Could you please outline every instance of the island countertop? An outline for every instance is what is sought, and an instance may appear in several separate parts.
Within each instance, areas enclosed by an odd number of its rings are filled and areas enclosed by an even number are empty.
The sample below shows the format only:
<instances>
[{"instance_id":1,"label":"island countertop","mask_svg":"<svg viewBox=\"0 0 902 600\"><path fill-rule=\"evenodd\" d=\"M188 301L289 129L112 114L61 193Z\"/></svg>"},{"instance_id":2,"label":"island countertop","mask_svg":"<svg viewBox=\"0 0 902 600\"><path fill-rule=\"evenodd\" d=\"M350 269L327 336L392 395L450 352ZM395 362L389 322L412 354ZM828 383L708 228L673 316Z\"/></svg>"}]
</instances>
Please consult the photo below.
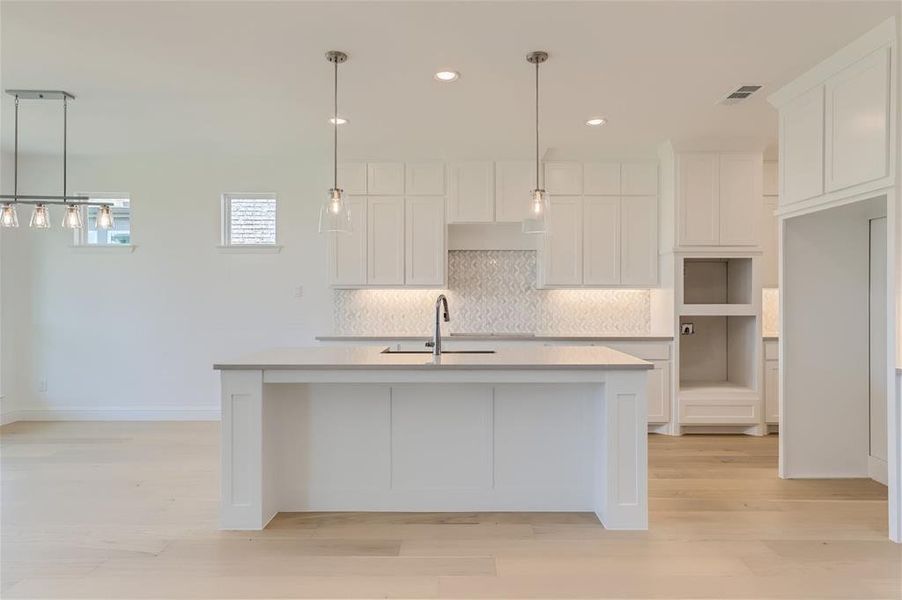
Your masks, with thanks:
<instances>
[{"instance_id":1,"label":"island countertop","mask_svg":"<svg viewBox=\"0 0 902 600\"><path fill-rule=\"evenodd\" d=\"M215 370L456 370L613 370L652 369L651 363L603 346L515 347L496 347L493 353L443 353L439 358L427 353L385 353L383 346L365 346L335 347L305 347L272 349L213 364Z\"/></svg>"}]
</instances>

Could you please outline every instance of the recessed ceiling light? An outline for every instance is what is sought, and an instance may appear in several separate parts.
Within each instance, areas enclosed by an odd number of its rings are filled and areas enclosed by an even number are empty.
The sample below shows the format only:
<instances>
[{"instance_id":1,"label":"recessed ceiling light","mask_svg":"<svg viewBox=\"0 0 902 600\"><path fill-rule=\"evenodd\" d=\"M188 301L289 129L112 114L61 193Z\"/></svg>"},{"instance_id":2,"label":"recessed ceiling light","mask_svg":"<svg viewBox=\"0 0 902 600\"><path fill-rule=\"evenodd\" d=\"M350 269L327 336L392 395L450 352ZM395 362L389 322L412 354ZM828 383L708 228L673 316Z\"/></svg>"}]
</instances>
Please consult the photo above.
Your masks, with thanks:
<instances>
[{"instance_id":1,"label":"recessed ceiling light","mask_svg":"<svg viewBox=\"0 0 902 600\"><path fill-rule=\"evenodd\" d=\"M434 77L437 81L444 82L452 82L457 80L460 76L459 72L453 71L440 71L435 73Z\"/></svg>"},{"instance_id":2,"label":"recessed ceiling light","mask_svg":"<svg viewBox=\"0 0 902 600\"><path fill-rule=\"evenodd\" d=\"M605 118L600 117L596 117L590 119L586 121L586 125L590 126L595 127L603 126L607 122Z\"/></svg>"},{"instance_id":3,"label":"recessed ceiling light","mask_svg":"<svg viewBox=\"0 0 902 600\"><path fill-rule=\"evenodd\" d=\"M336 117L332 117L330 118L329 119L329 123L332 124L342 125L348 123L348 120L344 118L340 117L334 118Z\"/></svg>"}]
</instances>

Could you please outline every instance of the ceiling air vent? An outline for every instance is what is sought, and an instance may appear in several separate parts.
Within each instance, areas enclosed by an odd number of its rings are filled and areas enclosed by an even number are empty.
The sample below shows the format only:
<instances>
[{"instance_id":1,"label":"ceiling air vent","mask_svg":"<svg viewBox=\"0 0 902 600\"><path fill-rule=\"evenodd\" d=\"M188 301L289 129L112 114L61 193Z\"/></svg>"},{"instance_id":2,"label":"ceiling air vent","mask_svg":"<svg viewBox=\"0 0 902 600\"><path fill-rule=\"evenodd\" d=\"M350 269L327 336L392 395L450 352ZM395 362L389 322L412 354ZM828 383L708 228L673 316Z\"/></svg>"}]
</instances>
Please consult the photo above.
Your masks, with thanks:
<instances>
[{"instance_id":1,"label":"ceiling air vent","mask_svg":"<svg viewBox=\"0 0 902 600\"><path fill-rule=\"evenodd\" d=\"M720 104L729 105L735 104L744 100L751 96L751 95L762 87L761 85L743 85L723 98L720 102Z\"/></svg>"}]
</instances>

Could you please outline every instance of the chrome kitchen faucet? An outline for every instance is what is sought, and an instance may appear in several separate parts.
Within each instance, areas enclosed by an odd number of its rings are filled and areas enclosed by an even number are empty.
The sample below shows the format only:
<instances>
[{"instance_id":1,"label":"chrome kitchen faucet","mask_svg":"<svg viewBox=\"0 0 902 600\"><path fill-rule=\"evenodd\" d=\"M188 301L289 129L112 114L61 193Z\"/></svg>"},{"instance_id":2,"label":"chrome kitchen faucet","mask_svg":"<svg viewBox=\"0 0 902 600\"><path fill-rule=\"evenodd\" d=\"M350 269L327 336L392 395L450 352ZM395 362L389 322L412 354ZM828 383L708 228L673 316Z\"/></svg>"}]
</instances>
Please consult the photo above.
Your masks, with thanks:
<instances>
[{"instance_id":1,"label":"chrome kitchen faucet","mask_svg":"<svg viewBox=\"0 0 902 600\"><path fill-rule=\"evenodd\" d=\"M440 310L443 306L443 318L445 322L450 322L450 317L447 298L442 294L438 296L435 305L435 324L433 340L426 343L426 347L432 347L432 354L437 356L442 354L441 325Z\"/></svg>"}]
</instances>

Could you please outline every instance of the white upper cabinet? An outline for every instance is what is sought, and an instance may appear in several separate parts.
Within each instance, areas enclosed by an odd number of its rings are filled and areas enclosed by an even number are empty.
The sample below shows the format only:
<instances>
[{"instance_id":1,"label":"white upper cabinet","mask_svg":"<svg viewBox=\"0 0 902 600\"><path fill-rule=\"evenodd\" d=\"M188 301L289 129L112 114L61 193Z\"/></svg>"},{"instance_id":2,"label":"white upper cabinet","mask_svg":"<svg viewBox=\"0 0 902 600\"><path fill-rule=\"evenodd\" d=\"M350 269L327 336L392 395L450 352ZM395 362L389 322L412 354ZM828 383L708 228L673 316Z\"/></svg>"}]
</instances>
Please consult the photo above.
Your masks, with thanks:
<instances>
[{"instance_id":1,"label":"white upper cabinet","mask_svg":"<svg viewBox=\"0 0 902 600\"><path fill-rule=\"evenodd\" d=\"M759 242L759 226L761 215L763 170L761 154L682 153L677 156L677 187L678 243L682 247L705 246L757 246Z\"/></svg>"},{"instance_id":2,"label":"white upper cabinet","mask_svg":"<svg viewBox=\"0 0 902 600\"><path fill-rule=\"evenodd\" d=\"M620 237L621 219L621 207L620 198L616 196L584 196L582 224L583 228L583 282L587 285L616 285L620 283L621 271L621 241Z\"/></svg>"},{"instance_id":3,"label":"white upper cabinet","mask_svg":"<svg viewBox=\"0 0 902 600\"><path fill-rule=\"evenodd\" d=\"M684 153L677 156L678 224L678 239L681 246L710 246L718 244L719 232L719 183L718 179L719 165L719 156L713 153Z\"/></svg>"},{"instance_id":4,"label":"white upper cabinet","mask_svg":"<svg viewBox=\"0 0 902 600\"><path fill-rule=\"evenodd\" d=\"M366 284L367 228L367 205L366 198L352 196L345 199L350 210L352 229L350 233L343 233L329 234L330 254L330 272L333 285L340 286L361 286Z\"/></svg>"},{"instance_id":5,"label":"white upper cabinet","mask_svg":"<svg viewBox=\"0 0 902 600\"><path fill-rule=\"evenodd\" d=\"M465 162L450 164L449 169L449 188L448 223L486 223L494 221L494 166L492 162Z\"/></svg>"},{"instance_id":6,"label":"white upper cabinet","mask_svg":"<svg viewBox=\"0 0 902 600\"><path fill-rule=\"evenodd\" d=\"M443 286L445 282L446 249L445 244L445 213L444 198L433 196L408 196L405 201L405 286Z\"/></svg>"},{"instance_id":7,"label":"white upper cabinet","mask_svg":"<svg viewBox=\"0 0 902 600\"><path fill-rule=\"evenodd\" d=\"M583 193L583 164L576 162L546 162L544 166L545 178L545 188L548 193L552 195L578 195Z\"/></svg>"},{"instance_id":8,"label":"white upper cabinet","mask_svg":"<svg viewBox=\"0 0 902 600\"><path fill-rule=\"evenodd\" d=\"M364 162L347 162L338 165L338 185L347 194L361 195L366 194L367 188L367 164Z\"/></svg>"},{"instance_id":9,"label":"white upper cabinet","mask_svg":"<svg viewBox=\"0 0 902 600\"><path fill-rule=\"evenodd\" d=\"M788 204L808 199L822 194L824 190L824 86L818 86L794 100L780 111L780 162L782 189L780 204Z\"/></svg>"},{"instance_id":10,"label":"white upper cabinet","mask_svg":"<svg viewBox=\"0 0 902 600\"><path fill-rule=\"evenodd\" d=\"M400 197L368 197L367 214L367 285L402 285L404 281L404 199Z\"/></svg>"},{"instance_id":11,"label":"white upper cabinet","mask_svg":"<svg viewBox=\"0 0 902 600\"><path fill-rule=\"evenodd\" d=\"M890 80L889 63L890 48L881 48L827 80L825 87L825 133L826 191L834 191L886 177L889 173Z\"/></svg>"},{"instance_id":12,"label":"white upper cabinet","mask_svg":"<svg viewBox=\"0 0 902 600\"><path fill-rule=\"evenodd\" d=\"M550 211L548 217L549 232L542 236L542 254L539 264L539 286L577 286L581 284L583 275L582 268L583 249L582 244L583 225L582 220L582 198L578 196L552 196L550 202Z\"/></svg>"},{"instance_id":13,"label":"white upper cabinet","mask_svg":"<svg viewBox=\"0 0 902 600\"><path fill-rule=\"evenodd\" d=\"M656 162L625 162L621 164L620 174L621 186L621 194L625 196L650 196L657 195L658 189L658 171Z\"/></svg>"},{"instance_id":14,"label":"white upper cabinet","mask_svg":"<svg viewBox=\"0 0 902 600\"><path fill-rule=\"evenodd\" d=\"M413 163L407 162L405 171L406 179L405 194L416 196L431 195L445 195L445 167L443 162L423 162Z\"/></svg>"},{"instance_id":15,"label":"white upper cabinet","mask_svg":"<svg viewBox=\"0 0 902 600\"><path fill-rule=\"evenodd\" d=\"M621 257L620 284L632 286L653 286L657 284L658 253L657 196L625 196L621 199L620 218Z\"/></svg>"},{"instance_id":16,"label":"white upper cabinet","mask_svg":"<svg viewBox=\"0 0 902 600\"><path fill-rule=\"evenodd\" d=\"M619 196L621 193L621 164L618 162L599 162L595 163L587 163L583 165L583 192L588 195L608 195Z\"/></svg>"},{"instance_id":17,"label":"white upper cabinet","mask_svg":"<svg viewBox=\"0 0 902 600\"><path fill-rule=\"evenodd\" d=\"M367 193L370 195L399 195L404 193L404 163L400 162L369 162L367 165Z\"/></svg>"},{"instance_id":18,"label":"white upper cabinet","mask_svg":"<svg viewBox=\"0 0 902 600\"><path fill-rule=\"evenodd\" d=\"M778 163L775 161L763 161L763 180L762 185L764 196L779 196Z\"/></svg>"},{"instance_id":19,"label":"white upper cabinet","mask_svg":"<svg viewBox=\"0 0 902 600\"><path fill-rule=\"evenodd\" d=\"M535 188L536 167L533 161L503 161L495 163L495 222L521 222L528 216L530 205L530 191Z\"/></svg>"},{"instance_id":20,"label":"white upper cabinet","mask_svg":"<svg viewBox=\"0 0 902 600\"><path fill-rule=\"evenodd\" d=\"M759 224L761 216L763 167L761 154L721 154L719 160L719 246L753 246L759 244Z\"/></svg>"}]
</instances>

